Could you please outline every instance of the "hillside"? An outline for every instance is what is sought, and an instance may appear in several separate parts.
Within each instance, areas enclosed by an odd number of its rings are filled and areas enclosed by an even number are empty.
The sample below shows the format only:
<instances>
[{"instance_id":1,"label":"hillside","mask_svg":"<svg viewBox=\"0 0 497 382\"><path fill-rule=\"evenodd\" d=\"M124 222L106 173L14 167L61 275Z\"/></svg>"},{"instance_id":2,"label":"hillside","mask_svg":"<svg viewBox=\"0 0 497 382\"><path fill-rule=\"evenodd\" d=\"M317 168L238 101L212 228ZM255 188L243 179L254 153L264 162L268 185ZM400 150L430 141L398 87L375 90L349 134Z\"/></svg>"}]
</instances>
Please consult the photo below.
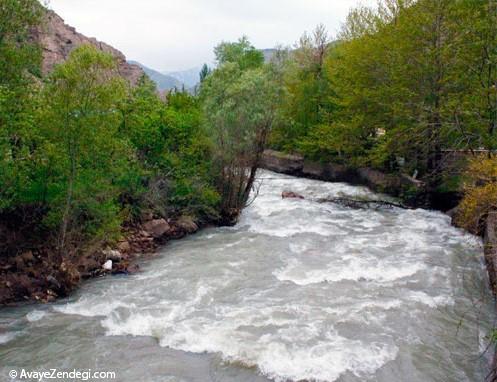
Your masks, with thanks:
<instances>
[{"instance_id":1,"label":"hillside","mask_svg":"<svg viewBox=\"0 0 497 382\"><path fill-rule=\"evenodd\" d=\"M89 44L95 46L98 50L109 53L115 57L118 63L118 68L120 75L127 79L132 84L136 84L139 79L145 72L138 66L127 62L123 53L111 46L94 38L90 38L76 31L76 29L66 24L62 18L53 11L46 11L46 19L42 27L36 28L32 33L34 39L40 42L43 57L42 66L43 75L49 73L55 65L66 60L71 52L76 48L82 45Z\"/></svg>"},{"instance_id":2,"label":"hillside","mask_svg":"<svg viewBox=\"0 0 497 382\"><path fill-rule=\"evenodd\" d=\"M170 75L163 74L144 65L138 62L134 61L127 61L133 65L138 66L143 69L144 72L149 76L151 80L155 82L160 92L170 90L174 88L181 89L184 83Z\"/></svg>"},{"instance_id":3,"label":"hillside","mask_svg":"<svg viewBox=\"0 0 497 382\"><path fill-rule=\"evenodd\" d=\"M199 74L201 70L201 66L196 67L181 71L168 72L164 72L165 75L172 77L184 84L188 88L194 88L199 82Z\"/></svg>"}]
</instances>

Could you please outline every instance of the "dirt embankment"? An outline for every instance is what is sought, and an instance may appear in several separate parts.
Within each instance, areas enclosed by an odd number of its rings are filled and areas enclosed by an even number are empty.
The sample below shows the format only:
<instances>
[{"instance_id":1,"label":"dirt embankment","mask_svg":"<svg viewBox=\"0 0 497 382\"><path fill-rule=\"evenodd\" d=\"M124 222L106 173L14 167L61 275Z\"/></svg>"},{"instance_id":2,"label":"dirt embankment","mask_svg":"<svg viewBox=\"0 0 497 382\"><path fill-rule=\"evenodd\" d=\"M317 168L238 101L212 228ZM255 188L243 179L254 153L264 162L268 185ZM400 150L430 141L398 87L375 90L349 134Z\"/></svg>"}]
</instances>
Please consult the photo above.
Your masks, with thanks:
<instances>
[{"instance_id":1,"label":"dirt embankment","mask_svg":"<svg viewBox=\"0 0 497 382\"><path fill-rule=\"evenodd\" d=\"M190 216L182 216L178 218L167 220L160 218L154 218L151 214L144 218L142 222L126 228L122 240L114 245L68 256L61 258L52 247L38 245L15 256L0 256L0 305L7 305L22 302L50 302L59 297L65 297L76 288L85 279L112 274L131 274L140 270L136 260L145 254L154 252L158 247L170 240L182 238L199 230L200 226L207 225L196 222Z\"/></svg>"}]
</instances>

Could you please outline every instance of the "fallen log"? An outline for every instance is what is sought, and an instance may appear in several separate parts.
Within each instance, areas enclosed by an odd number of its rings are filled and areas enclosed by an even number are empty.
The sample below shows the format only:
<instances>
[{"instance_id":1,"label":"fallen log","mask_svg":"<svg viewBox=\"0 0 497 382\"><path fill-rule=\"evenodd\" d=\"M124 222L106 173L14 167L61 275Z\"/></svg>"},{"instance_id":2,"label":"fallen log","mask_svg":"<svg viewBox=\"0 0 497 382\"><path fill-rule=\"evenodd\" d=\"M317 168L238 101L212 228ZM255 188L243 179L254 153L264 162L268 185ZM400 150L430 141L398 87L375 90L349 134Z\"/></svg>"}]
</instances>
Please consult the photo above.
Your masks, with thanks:
<instances>
[{"instance_id":1,"label":"fallen log","mask_svg":"<svg viewBox=\"0 0 497 382\"><path fill-rule=\"evenodd\" d=\"M332 198L321 198L313 200L319 203L332 203L341 205L347 207L357 209L365 209L363 208L373 209L377 210L383 208L392 208L413 209L413 208L400 203L392 202L383 200L365 199L357 199L342 197L336 197Z\"/></svg>"}]
</instances>

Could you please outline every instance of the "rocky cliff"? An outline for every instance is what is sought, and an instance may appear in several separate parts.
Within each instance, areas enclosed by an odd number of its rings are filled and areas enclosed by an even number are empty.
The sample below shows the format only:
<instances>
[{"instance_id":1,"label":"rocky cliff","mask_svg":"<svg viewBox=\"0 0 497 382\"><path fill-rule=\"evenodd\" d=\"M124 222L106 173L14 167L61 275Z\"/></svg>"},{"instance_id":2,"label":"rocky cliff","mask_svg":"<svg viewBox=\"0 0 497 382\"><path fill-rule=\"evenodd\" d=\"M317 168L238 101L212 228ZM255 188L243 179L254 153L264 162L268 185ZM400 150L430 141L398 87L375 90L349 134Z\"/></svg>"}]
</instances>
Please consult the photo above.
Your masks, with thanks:
<instances>
[{"instance_id":1,"label":"rocky cliff","mask_svg":"<svg viewBox=\"0 0 497 382\"><path fill-rule=\"evenodd\" d=\"M93 45L103 52L109 53L115 57L118 63L118 67L119 73L133 85L137 83L139 79L144 73L142 69L136 65L128 63L123 53L109 45L92 38L87 37L77 32L76 29L66 24L62 18L52 11L47 11L46 18L46 22L37 30L33 32L33 37L39 42L43 50L43 57L42 68L43 74L47 74L53 69L54 65L63 61L67 58L71 51L80 45L89 44Z\"/></svg>"}]
</instances>

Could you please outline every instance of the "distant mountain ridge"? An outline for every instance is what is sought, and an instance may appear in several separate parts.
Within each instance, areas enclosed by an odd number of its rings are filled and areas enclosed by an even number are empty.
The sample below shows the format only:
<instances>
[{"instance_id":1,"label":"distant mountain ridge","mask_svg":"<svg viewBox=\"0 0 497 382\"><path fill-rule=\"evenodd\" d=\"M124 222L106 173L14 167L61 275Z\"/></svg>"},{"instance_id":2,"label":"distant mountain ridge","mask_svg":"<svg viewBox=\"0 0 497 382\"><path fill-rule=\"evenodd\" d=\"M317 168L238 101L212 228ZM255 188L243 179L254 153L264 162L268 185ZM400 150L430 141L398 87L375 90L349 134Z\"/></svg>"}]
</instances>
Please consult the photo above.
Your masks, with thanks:
<instances>
[{"instance_id":1,"label":"distant mountain ridge","mask_svg":"<svg viewBox=\"0 0 497 382\"><path fill-rule=\"evenodd\" d=\"M270 49L259 49L261 50L258 50L262 52L264 56L264 61L267 62L265 63L270 62L274 55L277 51L277 49L272 48Z\"/></svg>"},{"instance_id":2,"label":"distant mountain ridge","mask_svg":"<svg viewBox=\"0 0 497 382\"><path fill-rule=\"evenodd\" d=\"M175 88L179 90L184 89L190 92L194 92L200 81L199 74L201 70L201 66L194 67L189 69L180 71L160 72L150 68L136 61L127 61L123 53L109 45L105 43L78 33L74 27L67 25L61 17L51 10L47 10L46 15L46 26L35 29L32 33L34 39L40 42L42 49L43 58L42 65L42 72L47 75L56 64L63 62L67 59L71 51L79 46L86 44L90 44L102 51L110 54L115 57L118 64L118 70L120 75L129 81L132 85L136 85L143 74L147 74L150 79L155 82L159 91L168 91ZM270 61L276 49L260 49L266 62Z\"/></svg>"},{"instance_id":3,"label":"distant mountain ridge","mask_svg":"<svg viewBox=\"0 0 497 382\"><path fill-rule=\"evenodd\" d=\"M181 90L185 84L183 82L172 76L161 73L142 64L136 61L129 60L128 63L139 66L148 75L150 79L156 83L158 90L162 92L164 91L168 91L175 88Z\"/></svg>"},{"instance_id":4,"label":"distant mountain ridge","mask_svg":"<svg viewBox=\"0 0 497 382\"><path fill-rule=\"evenodd\" d=\"M186 88L193 88L200 82L200 78L199 74L201 70L201 66L197 66L199 67L195 67L185 70L179 71L163 72L163 74L172 77L185 84Z\"/></svg>"},{"instance_id":5,"label":"distant mountain ridge","mask_svg":"<svg viewBox=\"0 0 497 382\"><path fill-rule=\"evenodd\" d=\"M194 93L200 82L200 72L203 66L197 66L189 69L177 71L168 71L160 72L150 68L136 61L129 60L129 63L140 67L156 84L160 91L167 91L175 88L180 90L184 88L186 90L192 93ZM263 53L265 62L270 62L277 50L278 49L260 49L259 51Z\"/></svg>"},{"instance_id":6,"label":"distant mountain ridge","mask_svg":"<svg viewBox=\"0 0 497 382\"><path fill-rule=\"evenodd\" d=\"M168 71L162 72L162 74L176 79L182 83L185 84L186 88L193 89L199 84L200 80L200 72L203 66L197 66L192 68L184 70L178 71ZM270 49L259 49L259 51L263 53L265 62L270 62L277 50L272 48Z\"/></svg>"}]
</instances>

